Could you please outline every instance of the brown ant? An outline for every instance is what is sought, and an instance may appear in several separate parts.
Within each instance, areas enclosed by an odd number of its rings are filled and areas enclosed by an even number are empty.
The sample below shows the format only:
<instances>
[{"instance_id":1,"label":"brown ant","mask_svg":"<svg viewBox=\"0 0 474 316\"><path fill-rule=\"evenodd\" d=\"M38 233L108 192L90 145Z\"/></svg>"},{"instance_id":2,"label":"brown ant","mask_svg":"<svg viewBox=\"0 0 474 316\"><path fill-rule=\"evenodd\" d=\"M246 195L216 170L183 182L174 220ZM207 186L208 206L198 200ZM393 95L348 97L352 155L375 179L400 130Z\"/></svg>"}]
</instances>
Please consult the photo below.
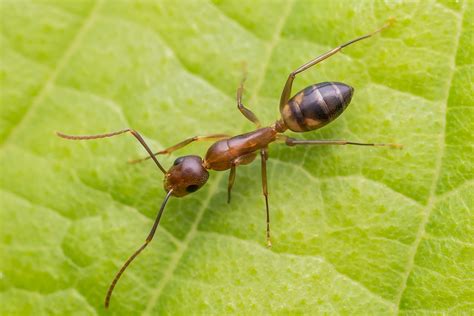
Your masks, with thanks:
<instances>
[{"instance_id":1,"label":"brown ant","mask_svg":"<svg viewBox=\"0 0 474 316\"><path fill-rule=\"evenodd\" d=\"M281 118L268 127L262 127L254 113L242 104L242 98L244 78L237 91L237 106L239 110L245 117L256 125L257 129L251 132L235 136L220 134L192 137L164 150L154 153L152 151L138 132L129 128L112 133L83 136L74 136L56 132L59 137L74 140L86 140L110 137L129 132L138 140L149 154L146 158L130 161L134 163L151 158L164 174L164 188L167 193L158 212L155 222L143 245L131 255L117 273L109 287L105 300L105 307L108 308L113 290L122 274L129 265L152 240L167 202L171 196L182 197L198 190L207 182L209 175L208 170L224 171L230 169L228 184L228 202L230 202L237 167L251 163L260 152L263 194L265 199L266 209L266 234L267 246L271 248L270 233L270 220L268 198L266 162L268 158L268 144L277 141L282 142L289 146L302 145L348 145L371 146L388 146L394 148L401 148L400 144L363 143L341 140L298 140L281 134L288 129L295 132L305 132L321 128L335 119L344 111L350 102L354 91L352 87L340 82L325 82L312 85L307 87L291 97L292 85L296 75L337 53L351 44L370 37L388 27L389 22L378 30L352 40L333 49L306 63L289 74L280 99L280 108ZM191 143L205 140L212 140L216 141L208 150L204 159L195 155L182 156L175 160L172 166L167 172L157 160L156 155L171 153Z\"/></svg>"}]
</instances>

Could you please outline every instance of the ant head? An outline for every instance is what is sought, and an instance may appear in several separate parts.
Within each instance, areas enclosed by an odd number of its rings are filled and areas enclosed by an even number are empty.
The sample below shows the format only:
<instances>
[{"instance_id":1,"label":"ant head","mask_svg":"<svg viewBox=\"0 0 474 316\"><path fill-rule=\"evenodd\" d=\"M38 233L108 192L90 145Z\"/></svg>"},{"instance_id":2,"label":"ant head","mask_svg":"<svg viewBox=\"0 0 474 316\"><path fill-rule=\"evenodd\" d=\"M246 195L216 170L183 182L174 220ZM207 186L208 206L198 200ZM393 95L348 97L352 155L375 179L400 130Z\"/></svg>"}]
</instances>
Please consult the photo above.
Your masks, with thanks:
<instances>
[{"instance_id":1,"label":"ant head","mask_svg":"<svg viewBox=\"0 0 474 316\"><path fill-rule=\"evenodd\" d=\"M165 175L164 183L164 187L167 192L173 189L172 196L181 197L198 190L207 182L209 175L208 171L203 166L203 160L198 156L191 155L179 157L175 160L173 165Z\"/></svg>"}]
</instances>

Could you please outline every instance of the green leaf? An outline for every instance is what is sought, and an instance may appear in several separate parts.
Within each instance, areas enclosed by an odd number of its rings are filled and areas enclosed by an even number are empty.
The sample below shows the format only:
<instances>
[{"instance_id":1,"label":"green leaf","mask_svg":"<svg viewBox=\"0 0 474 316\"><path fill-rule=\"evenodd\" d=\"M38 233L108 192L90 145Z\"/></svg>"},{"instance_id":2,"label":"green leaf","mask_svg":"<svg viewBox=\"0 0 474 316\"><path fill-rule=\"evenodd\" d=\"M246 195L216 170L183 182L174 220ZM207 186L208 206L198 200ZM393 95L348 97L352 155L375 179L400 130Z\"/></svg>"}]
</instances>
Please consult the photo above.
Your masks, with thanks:
<instances>
[{"instance_id":1,"label":"green leaf","mask_svg":"<svg viewBox=\"0 0 474 316\"><path fill-rule=\"evenodd\" d=\"M110 314L261 314L454 314L470 314L474 308L472 139L473 123L473 1L374 2L370 1L116 1L2 0L1 5L0 236L0 311L1 315L106 314L102 303L109 283L126 258L144 241L164 195L161 172L150 162L129 166L125 161L145 154L134 138L125 135L105 140L74 142L55 137L54 130L74 134L102 133L132 127L140 131L155 150L169 146L191 136L218 133L238 134L254 128L236 109L235 94L245 62L248 72L244 102L267 125L277 120L279 95L289 72L311 59L344 42L377 29L391 16L397 18L394 26L379 35L356 44L296 78L294 92L310 84L327 80L346 82L356 88L353 102L341 118L321 130L292 136L306 138L403 143L404 150L343 146L287 147L282 144L271 145L268 169L273 249L265 248L265 212L258 162L238 168L232 204L226 204L227 172L212 172L207 187L183 199L171 199L153 243L131 265L115 289ZM168 167L177 156L191 153L204 155L208 145L203 141L160 159Z\"/></svg>"}]
</instances>

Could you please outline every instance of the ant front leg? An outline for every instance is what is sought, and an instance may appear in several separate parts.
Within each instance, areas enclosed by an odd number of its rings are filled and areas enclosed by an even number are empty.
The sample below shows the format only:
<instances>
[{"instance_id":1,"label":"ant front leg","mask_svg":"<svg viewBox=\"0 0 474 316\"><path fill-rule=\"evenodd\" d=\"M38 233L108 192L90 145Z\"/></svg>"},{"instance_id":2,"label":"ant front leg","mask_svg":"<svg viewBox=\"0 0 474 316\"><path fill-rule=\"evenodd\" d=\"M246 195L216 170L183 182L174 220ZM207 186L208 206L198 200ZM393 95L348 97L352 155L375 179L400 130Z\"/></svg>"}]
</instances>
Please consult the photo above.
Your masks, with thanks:
<instances>
[{"instance_id":1,"label":"ant front leg","mask_svg":"<svg viewBox=\"0 0 474 316\"><path fill-rule=\"evenodd\" d=\"M292 85L296 75L308 69L313 66L337 53L346 47L354 43L359 41L370 37L388 27L394 22L390 21L379 29L371 33L361 36L343 44L315 58L304 64L289 74L288 78L285 85L281 95L280 102L280 111L286 105L291 96Z\"/></svg>"},{"instance_id":2,"label":"ant front leg","mask_svg":"<svg viewBox=\"0 0 474 316\"><path fill-rule=\"evenodd\" d=\"M254 123L257 127L258 129L261 125L261 123L253 112L245 107L242 102L243 86L246 79L245 73L243 78L238 89L237 90L237 106L240 112L249 120Z\"/></svg>"},{"instance_id":3,"label":"ant front leg","mask_svg":"<svg viewBox=\"0 0 474 316\"><path fill-rule=\"evenodd\" d=\"M270 217L269 210L268 195L267 178L267 174L266 163L268 159L268 148L263 148L260 153L261 157L261 164L262 182L263 196L264 194L266 209L266 239L268 248L272 247L272 245L270 237Z\"/></svg>"},{"instance_id":4,"label":"ant front leg","mask_svg":"<svg viewBox=\"0 0 474 316\"><path fill-rule=\"evenodd\" d=\"M201 136L196 136L186 139L183 141L175 145L155 153L153 153L153 156L155 156L163 154L169 154L175 151L184 147L193 142L202 141L215 141L225 139L230 137L229 135L225 134L211 134L213 135ZM151 158L153 158L151 156L147 156L147 157L131 160L128 162L133 164L136 163L142 162Z\"/></svg>"}]
</instances>

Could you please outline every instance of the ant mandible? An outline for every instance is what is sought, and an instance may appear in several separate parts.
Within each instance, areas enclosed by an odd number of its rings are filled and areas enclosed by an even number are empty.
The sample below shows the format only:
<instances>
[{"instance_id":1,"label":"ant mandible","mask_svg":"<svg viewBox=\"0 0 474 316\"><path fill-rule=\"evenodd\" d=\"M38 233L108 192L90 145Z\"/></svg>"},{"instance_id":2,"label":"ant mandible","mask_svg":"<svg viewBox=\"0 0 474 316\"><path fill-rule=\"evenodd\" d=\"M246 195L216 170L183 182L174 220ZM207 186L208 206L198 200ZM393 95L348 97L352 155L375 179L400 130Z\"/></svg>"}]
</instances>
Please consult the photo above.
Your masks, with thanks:
<instances>
[{"instance_id":1,"label":"ant mandible","mask_svg":"<svg viewBox=\"0 0 474 316\"><path fill-rule=\"evenodd\" d=\"M281 118L268 127L261 127L260 122L253 112L244 106L242 102L243 85L245 77L241 82L237 92L237 106L239 110L245 117L256 125L257 129L251 132L235 136L220 134L191 137L171 147L155 153L152 151L138 132L130 128L106 134L79 136L68 135L57 132L58 137L73 140L87 140L111 137L129 132L137 139L149 154L146 158L130 161L134 163L152 159L164 175L164 188L167 193L163 201L153 225L143 245L130 256L115 276L108 289L104 306L108 308L112 293L118 281L123 273L130 264L150 242L153 238L167 202L171 196L182 197L199 189L207 182L209 175L208 170L224 171L230 169L228 184L228 202L230 202L237 167L251 163L260 152L261 164L262 185L266 208L266 234L267 246L271 248L270 233L270 219L268 197L266 162L268 158L268 144L277 141L282 142L289 146L302 145L348 145L371 146L388 146L394 148L401 148L400 144L363 143L341 140L302 140L291 138L282 134L288 129L295 132L305 132L321 128L335 119L344 111L350 102L354 91L352 87L340 82L325 82L312 85L307 87L290 98L293 82L296 76L304 71L335 54L351 44L370 37L391 25L391 21L378 30L347 42L311 60L290 73L282 92L280 100L280 108ZM166 172L155 156L162 154L169 154L193 142L211 140L216 141L208 150L204 159L195 155L182 156L176 159L170 169Z\"/></svg>"}]
</instances>

